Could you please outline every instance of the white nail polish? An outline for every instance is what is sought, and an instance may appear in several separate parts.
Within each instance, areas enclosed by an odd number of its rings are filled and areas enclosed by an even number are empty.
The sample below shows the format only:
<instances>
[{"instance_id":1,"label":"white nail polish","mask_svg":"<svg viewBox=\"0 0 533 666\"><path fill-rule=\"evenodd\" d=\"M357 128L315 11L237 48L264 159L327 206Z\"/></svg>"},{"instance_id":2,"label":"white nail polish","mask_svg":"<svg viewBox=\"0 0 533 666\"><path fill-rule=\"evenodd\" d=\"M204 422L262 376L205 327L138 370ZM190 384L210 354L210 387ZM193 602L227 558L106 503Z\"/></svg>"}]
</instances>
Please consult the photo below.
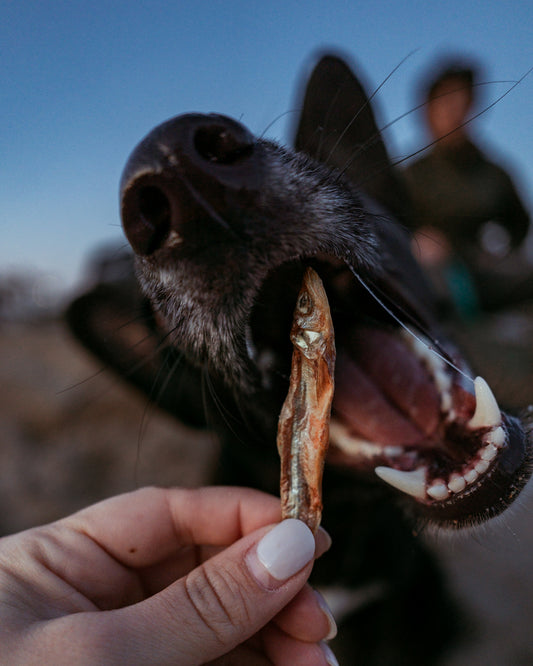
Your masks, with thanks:
<instances>
[{"instance_id":1,"label":"white nail polish","mask_svg":"<svg viewBox=\"0 0 533 666\"><path fill-rule=\"evenodd\" d=\"M259 561L272 577L281 581L289 578L300 570L313 558L315 551L315 539L310 529L301 521L294 519L287 519L277 525L261 539L257 546L256 553Z\"/></svg>"},{"instance_id":2,"label":"white nail polish","mask_svg":"<svg viewBox=\"0 0 533 666\"><path fill-rule=\"evenodd\" d=\"M337 634L337 626L335 620L331 611L324 598L320 592L314 589L312 589L317 599L320 608L324 614L328 622L329 630L327 635L324 640L330 640L334 638Z\"/></svg>"},{"instance_id":3,"label":"white nail polish","mask_svg":"<svg viewBox=\"0 0 533 666\"><path fill-rule=\"evenodd\" d=\"M317 557L328 551L332 544L332 539L328 532L320 525L316 534L315 539L317 547Z\"/></svg>"},{"instance_id":4,"label":"white nail polish","mask_svg":"<svg viewBox=\"0 0 533 666\"><path fill-rule=\"evenodd\" d=\"M329 646L324 642L319 643L327 662L329 666L340 666L333 652Z\"/></svg>"}]
</instances>

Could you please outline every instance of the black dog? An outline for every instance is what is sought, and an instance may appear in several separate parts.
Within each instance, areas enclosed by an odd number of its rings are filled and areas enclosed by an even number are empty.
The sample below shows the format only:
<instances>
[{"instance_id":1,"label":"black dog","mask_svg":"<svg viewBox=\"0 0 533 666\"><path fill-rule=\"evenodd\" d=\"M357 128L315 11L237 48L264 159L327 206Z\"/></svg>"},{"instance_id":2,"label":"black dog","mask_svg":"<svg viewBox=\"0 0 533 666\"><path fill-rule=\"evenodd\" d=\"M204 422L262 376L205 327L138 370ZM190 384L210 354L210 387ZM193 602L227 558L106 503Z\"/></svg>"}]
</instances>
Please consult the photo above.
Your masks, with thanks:
<instances>
[{"instance_id":1,"label":"black dog","mask_svg":"<svg viewBox=\"0 0 533 666\"><path fill-rule=\"evenodd\" d=\"M123 227L133 249L142 295L127 285L122 294L105 284L73 304L68 315L72 327L84 343L178 418L217 429L223 442L219 481L254 486L276 493L279 488L279 465L275 442L280 407L287 392L291 350L289 335L291 317L305 266L313 266L323 280L331 306L337 345L336 391L333 403L330 450L324 477L324 525L333 536L334 548L316 567L314 583L372 589L375 595L345 618L343 652L366 664L431 664L439 657L457 629L458 618L441 582L438 568L412 532L426 521L456 527L486 520L510 506L530 476L530 424L501 412L484 380L470 381L466 363L438 331L431 292L409 250L409 238L402 225L409 215L408 202L389 160L364 89L341 59L328 55L319 61L307 84L293 151L253 136L241 124L224 116L191 114L174 118L154 129L134 150L122 175L121 196ZM125 313L144 309L148 348L140 352L101 335L105 310L113 312L120 298ZM159 389L153 387L162 362L168 369Z\"/></svg>"}]
</instances>

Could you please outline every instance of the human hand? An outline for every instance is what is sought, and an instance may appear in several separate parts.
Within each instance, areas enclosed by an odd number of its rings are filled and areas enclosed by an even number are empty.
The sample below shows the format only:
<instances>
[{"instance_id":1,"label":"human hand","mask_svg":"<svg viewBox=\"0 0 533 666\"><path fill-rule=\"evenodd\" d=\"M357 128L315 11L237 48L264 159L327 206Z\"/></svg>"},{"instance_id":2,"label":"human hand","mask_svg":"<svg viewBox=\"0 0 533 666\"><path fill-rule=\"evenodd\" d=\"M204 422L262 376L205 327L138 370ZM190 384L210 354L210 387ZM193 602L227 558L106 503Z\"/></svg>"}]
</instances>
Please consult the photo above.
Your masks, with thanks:
<instances>
[{"instance_id":1,"label":"human hand","mask_svg":"<svg viewBox=\"0 0 533 666\"><path fill-rule=\"evenodd\" d=\"M60 521L0 539L0 663L29 664L46 662L57 664L179 664L183 666L206 663L259 665L266 664L318 666L337 663L322 639L334 634L334 623L323 602L306 583L314 559L329 547L329 537L319 529L316 539L301 521L286 521L267 528L280 519L280 501L261 492L241 488L163 489L147 488L101 502Z\"/></svg>"},{"instance_id":2,"label":"human hand","mask_svg":"<svg viewBox=\"0 0 533 666\"><path fill-rule=\"evenodd\" d=\"M428 268L444 266L449 260L452 254L452 248L450 243L445 234L438 229L433 227L425 226L414 233L412 244L412 252L422 265Z\"/></svg>"}]
</instances>

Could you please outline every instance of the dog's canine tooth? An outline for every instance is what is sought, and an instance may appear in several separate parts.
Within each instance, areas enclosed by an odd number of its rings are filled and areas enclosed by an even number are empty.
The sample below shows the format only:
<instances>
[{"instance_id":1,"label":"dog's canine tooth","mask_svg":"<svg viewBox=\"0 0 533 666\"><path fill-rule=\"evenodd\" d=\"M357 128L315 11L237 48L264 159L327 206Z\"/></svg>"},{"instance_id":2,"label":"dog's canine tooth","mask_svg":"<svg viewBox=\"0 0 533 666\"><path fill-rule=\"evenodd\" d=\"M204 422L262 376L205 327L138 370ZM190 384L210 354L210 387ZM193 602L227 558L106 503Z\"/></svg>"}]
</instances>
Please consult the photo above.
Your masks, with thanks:
<instances>
[{"instance_id":1,"label":"dog's canine tooth","mask_svg":"<svg viewBox=\"0 0 533 666\"><path fill-rule=\"evenodd\" d=\"M471 430L482 428L493 428L500 425L502 419L500 410L496 400L488 384L483 378L478 376L475 380L474 384L475 388L476 406L474 414L467 424Z\"/></svg>"},{"instance_id":2,"label":"dog's canine tooth","mask_svg":"<svg viewBox=\"0 0 533 666\"><path fill-rule=\"evenodd\" d=\"M408 472L398 470L384 466L379 466L374 469L377 476L385 482L399 490L418 499L424 499L426 496L426 482L427 468L423 466Z\"/></svg>"}]
</instances>

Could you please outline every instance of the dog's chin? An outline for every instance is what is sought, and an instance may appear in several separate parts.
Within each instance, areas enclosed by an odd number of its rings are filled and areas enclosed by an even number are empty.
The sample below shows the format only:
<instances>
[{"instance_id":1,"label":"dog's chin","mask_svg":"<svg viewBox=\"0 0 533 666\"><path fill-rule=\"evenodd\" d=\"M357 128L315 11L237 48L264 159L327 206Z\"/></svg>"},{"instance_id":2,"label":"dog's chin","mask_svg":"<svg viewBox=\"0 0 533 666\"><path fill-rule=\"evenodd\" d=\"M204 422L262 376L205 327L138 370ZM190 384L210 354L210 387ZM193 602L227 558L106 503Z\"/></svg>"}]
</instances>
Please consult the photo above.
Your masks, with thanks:
<instances>
[{"instance_id":1,"label":"dog's chin","mask_svg":"<svg viewBox=\"0 0 533 666\"><path fill-rule=\"evenodd\" d=\"M257 295L247 330L247 352L258 370L264 389L283 391L289 374L291 347L289 336L291 318L305 267L311 264L321 277L329 299L337 346L336 385L330 425L329 465L352 470L355 476L365 475L394 488L418 515L444 525L457 527L482 521L500 513L513 501L529 477L527 436L518 420L502 413L490 388L482 378L471 379L465 361L459 356L437 346L428 332L412 323L417 318L410 303L393 302L387 305L366 287L365 276L357 273L342 259L320 255L286 263L270 273ZM404 327L400 322L408 310L410 323Z\"/></svg>"}]
</instances>

